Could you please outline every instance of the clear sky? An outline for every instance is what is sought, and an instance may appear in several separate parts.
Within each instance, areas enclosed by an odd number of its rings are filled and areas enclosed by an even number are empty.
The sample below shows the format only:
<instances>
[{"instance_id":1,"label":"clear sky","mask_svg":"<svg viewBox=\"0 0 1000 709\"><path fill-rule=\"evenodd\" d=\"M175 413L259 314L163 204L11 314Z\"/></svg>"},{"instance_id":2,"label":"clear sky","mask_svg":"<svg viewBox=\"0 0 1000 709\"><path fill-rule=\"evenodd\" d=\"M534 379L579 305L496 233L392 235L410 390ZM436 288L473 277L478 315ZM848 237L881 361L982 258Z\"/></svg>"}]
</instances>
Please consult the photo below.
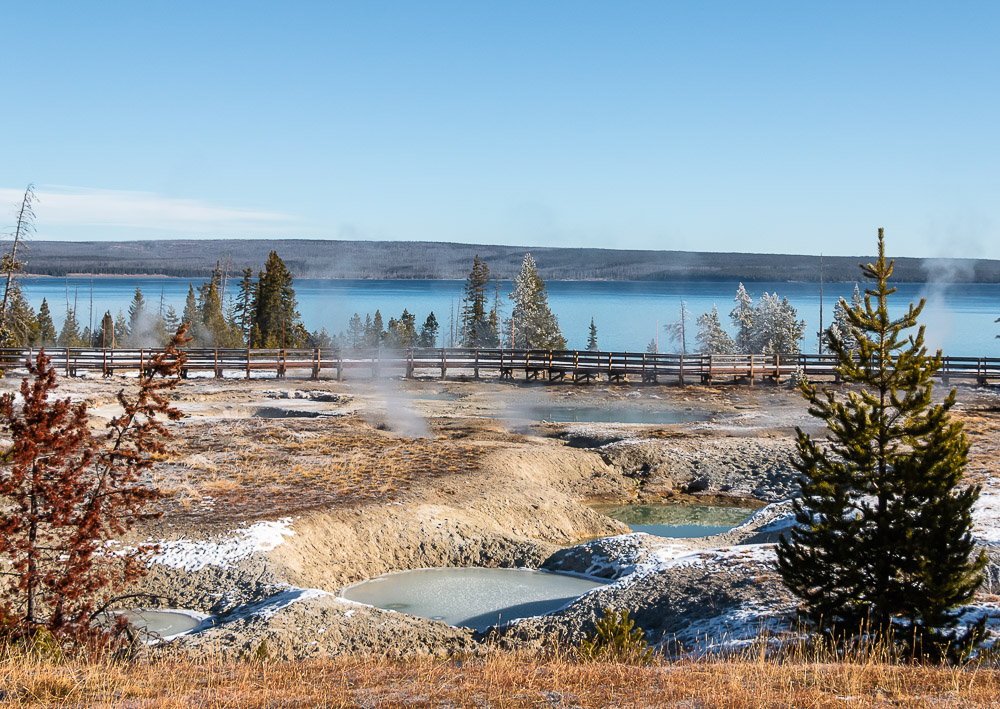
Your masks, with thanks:
<instances>
[{"instance_id":1,"label":"clear sky","mask_svg":"<svg viewBox=\"0 0 1000 709\"><path fill-rule=\"evenodd\" d=\"M37 238L72 239L283 237L427 240L541 245L844 254L869 254L877 226L886 226L889 249L895 255L1000 257L1000 2L598 2L574 1L488 2L97 2L4 2L0 54L3 106L0 115L0 225L12 222L13 204L30 181L38 188Z\"/></svg>"}]
</instances>

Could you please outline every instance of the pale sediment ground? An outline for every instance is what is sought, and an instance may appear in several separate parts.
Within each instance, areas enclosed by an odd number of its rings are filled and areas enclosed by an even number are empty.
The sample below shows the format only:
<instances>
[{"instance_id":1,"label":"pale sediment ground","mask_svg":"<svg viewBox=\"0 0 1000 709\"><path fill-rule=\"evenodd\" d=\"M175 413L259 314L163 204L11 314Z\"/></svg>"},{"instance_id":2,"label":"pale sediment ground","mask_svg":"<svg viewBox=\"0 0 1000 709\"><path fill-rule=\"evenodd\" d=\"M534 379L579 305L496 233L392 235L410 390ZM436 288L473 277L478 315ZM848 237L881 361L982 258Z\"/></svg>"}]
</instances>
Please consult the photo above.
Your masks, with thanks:
<instances>
[{"instance_id":1,"label":"pale sediment ground","mask_svg":"<svg viewBox=\"0 0 1000 709\"><path fill-rule=\"evenodd\" d=\"M164 516L121 542L162 541L161 552L137 589L166 597L164 604L213 615L200 629L169 644L186 652L247 652L265 642L272 656L295 657L363 651L401 655L476 652L482 639L468 629L351 603L337 597L344 586L389 572L440 566L527 567L593 575L615 581L550 616L520 621L489 636L499 642L530 647L553 640L576 640L608 606L630 609L652 642L702 651L784 628L794 604L774 571L771 545L788 521L788 499L795 494L794 428L822 434L797 392L766 385L754 387L563 385L431 380L333 381L196 379L180 383L174 398L187 417L171 426L175 439L152 475L166 496L159 504ZM741 528L713 537L677 540L630 534L627 526L597 513L586 504L595 501L740 504L764 508ZM960 411L974 446L968 476L985 487L976 534L990 542L1000 541L992 511L1000 512L1000 488L992 478L997 458L1000 397L991 389L966 388L960 391ZM529 421L534 412L562 407L630 413L676 411L702 419L674 424L562 423ZM95 423L115 414L114 393L132 379L63 379L58 394L89 400ZM981 603L997 601L998 578L993 565ZM12 390L18 381L9 376L1 385Z\"/></svg>"}]
</instances>

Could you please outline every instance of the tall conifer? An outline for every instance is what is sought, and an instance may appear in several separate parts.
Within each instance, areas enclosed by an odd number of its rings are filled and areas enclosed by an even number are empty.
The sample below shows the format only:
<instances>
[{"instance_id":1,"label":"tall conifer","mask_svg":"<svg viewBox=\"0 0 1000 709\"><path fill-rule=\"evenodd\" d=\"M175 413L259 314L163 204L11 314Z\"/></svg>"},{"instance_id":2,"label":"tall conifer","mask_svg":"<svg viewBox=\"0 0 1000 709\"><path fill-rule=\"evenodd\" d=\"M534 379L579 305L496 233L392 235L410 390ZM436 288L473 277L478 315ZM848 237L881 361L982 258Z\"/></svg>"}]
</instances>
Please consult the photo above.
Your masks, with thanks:
<instances>
[{"instance_id":1,"label":"tall conifer","mask_svg":"<svg viewBox=\"0 0 1000 709\"><path fill-rule=\"evenodd\" d=\"M924 301L898 318L889 317L888 298L896 289L888 285L894 264L885 260L883 230L879 229L877 263L861 267L873 285L865 290L864 304L853 308L842 302L856 346L853 352L834 329L827 332L841 380L858 388L841 397L829 389L821 392L807 382L800 385L814 415L827 423L829 443L821 442L798 430L796 467L801 473L801 497L793 501L797 525L778 544L778 570L789 589L804 601L808 615L824 629L852 635L862 628L890 635L909 645L912 652L933 655L948 641L960 648L970 637L958 639L946 631L957 623L955 608L971 599L982 580L986 556L973 554L972 509L981 489L976 485L960 488L969 448L960 423L951 420L949 412L956 402L953 389L939 405L932 404L932 378L942 365L941 354L927 355L923 326L907 338L903 332L916 326Z\"/></svg>"}]
</instances>

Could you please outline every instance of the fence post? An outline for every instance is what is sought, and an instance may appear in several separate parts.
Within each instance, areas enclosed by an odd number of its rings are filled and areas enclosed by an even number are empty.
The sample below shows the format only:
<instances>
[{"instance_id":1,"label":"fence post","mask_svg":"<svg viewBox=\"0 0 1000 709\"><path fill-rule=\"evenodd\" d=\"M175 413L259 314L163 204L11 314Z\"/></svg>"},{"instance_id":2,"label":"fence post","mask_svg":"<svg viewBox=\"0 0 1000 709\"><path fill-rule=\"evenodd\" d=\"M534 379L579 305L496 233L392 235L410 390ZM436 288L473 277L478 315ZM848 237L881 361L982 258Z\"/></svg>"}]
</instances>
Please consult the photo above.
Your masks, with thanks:
<instances>
[{"instance_id":1,"label":"fence post","mask_svg":"<svg viewBox=\"0 0 1000 709\"><path fill-rule=\"evenodd\" d=\"M251 349L248 347L246 351L246 378L248 381L251 377Z\"/></svg>"},{"instance_id":2,"label":"fence post","mask_svg":"<svg viewBox=\"0 0 1000 709\"><path fill-rule=\"evenodd\" d=\"M221 378L221 373L219 363L219 359L218 348L214 348L214 375L216 379Z\"/></svg>"},{"instance_id":3,"label":"fence post","mask_svg":"<svg viewBox=\"0 0 1000 709\"><path fill-rule=\"evenodd\" d=\"M480 378L479 367L479 352L478 347L474 350L474 378L478 380Z\"/></svg>"},{"instance_id":4,"label":"fence post","mask_svg":"<svg viewBox=\"0 0 1000 709\"><path fill-rule=\"evenodd\" d=\"M679 362L679 386L685 386L684 367L684 354L685 353L681 352Z\"/></svg>"},{"instance_id":5,"label":"fence post","mask_svg":"<svg viewBox=\"0 0 1000 709\"><path fill-rule=\"evenodd\" d=\"M441 378L442 380L446 378L447 366L447 352L446 348L441 348Z\"/></svg>"},{"instance_id":6,"label":"fence post","mask_svg":"<svg viewBox=\"0 0 1000 709\"><path fill-rule=\"evenodd\" d=\"M312 376L312 380L318 380L320 372L321 366L321 348L317 347L314 352L314 364Z\"/></svg>"}]
</instances>

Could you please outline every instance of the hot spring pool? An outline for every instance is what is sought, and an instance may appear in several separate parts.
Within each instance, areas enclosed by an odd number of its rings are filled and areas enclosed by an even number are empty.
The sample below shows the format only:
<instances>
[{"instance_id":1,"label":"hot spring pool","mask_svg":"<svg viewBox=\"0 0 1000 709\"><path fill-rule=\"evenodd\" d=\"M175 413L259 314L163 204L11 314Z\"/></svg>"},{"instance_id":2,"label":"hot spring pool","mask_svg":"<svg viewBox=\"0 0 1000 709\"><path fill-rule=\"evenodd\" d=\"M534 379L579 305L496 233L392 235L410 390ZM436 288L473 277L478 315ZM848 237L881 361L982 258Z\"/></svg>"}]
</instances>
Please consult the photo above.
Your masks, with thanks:
<instances>
[{"instance_id":1,"label":"hot spring pool","mask_svg":"<svg viewBox=\"0 0 1000 709\"><path fill-rule=\"evenodd\" d=\"M133 610L120 611L115 614L124 616L131 624L141 631L145 631L152 635L166 639L191 631L201 626L208 616L194 611L168 610L149 610L135 609Z\"/></svg>"},{"instance_id":2,"label":"hot spring pool","mask_svg":"<svg viewBox=\"0 0 1000 709\"><path fill-rule=\"evenodd\" d=\"M688 538L714 535L728 531L746 521L757 510L749 508L663 504L661 505L593 505L595 510L607 516L628 524L634 532L644 532L656 536L676 538Z\"/></svg>"},{"instance_id":3,"label":"hot spring pool","mask_svg":"<svg viewBox=\"0 0 1000 709\"><path fill-rule=\"evenodd\" d=\"M592 589L602 586L607 582L551 573L520 569L466 568L442 568L409 571L387 574L349 587L341 594L345 599L444 622L453 626L462 626L482 630L504 621L538 615L557 610Z\"/></svg>"}]
</instances>

